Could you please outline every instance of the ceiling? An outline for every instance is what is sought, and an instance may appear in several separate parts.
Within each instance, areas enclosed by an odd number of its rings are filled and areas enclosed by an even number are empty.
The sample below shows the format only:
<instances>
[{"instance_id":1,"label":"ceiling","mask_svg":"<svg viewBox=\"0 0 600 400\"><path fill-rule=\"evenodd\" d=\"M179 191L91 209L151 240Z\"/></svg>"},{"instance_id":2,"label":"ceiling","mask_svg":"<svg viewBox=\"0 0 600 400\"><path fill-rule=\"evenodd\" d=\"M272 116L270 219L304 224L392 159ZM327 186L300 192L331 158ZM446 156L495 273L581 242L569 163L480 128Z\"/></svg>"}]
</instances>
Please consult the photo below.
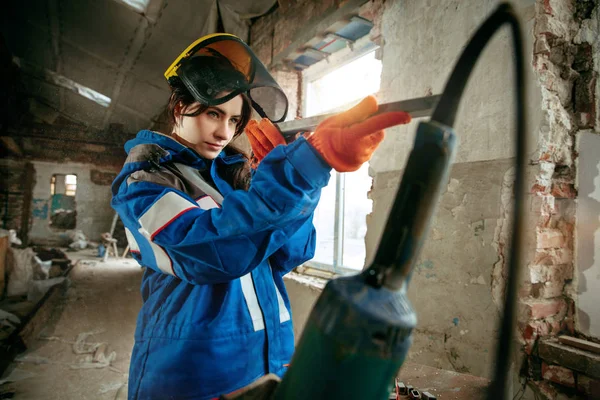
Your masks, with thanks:
<instances>
[{"instance_id":1,"label":"ceiling","mask_svg":"<svg viewBox=\"0 0 600 400\"><path fill-rule=\"evenodd\" d=\"M176 56L195 40L205 34L216 32L220 27L247 40L250 19L264 14L275 6L276 0L33 0L4 2L0 30L15 63L19 66L26 94L29 98L29 112L43 122L50 123L60 117L105 131L110 127L121 126L124 132L134 133L141 129L150 127L167 102L170 92L162 74Z\"/></svg>"}]
</instances>

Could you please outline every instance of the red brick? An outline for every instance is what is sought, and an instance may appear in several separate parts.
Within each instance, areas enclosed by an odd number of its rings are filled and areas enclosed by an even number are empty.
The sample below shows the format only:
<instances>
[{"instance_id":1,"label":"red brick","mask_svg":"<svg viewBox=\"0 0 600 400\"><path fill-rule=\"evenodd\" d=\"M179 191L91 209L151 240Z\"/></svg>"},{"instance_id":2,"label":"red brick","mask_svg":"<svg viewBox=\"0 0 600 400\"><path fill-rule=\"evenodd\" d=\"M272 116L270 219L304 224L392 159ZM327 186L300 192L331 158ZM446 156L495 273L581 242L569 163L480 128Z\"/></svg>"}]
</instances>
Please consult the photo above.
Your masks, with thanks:
<instances>
[{"instance_id":1,"label":"red brick","mask_svg":"<svg viewBox=\"0 0 600 400\"><path fill-rule=\"evenodd\" d=\"M546 194L548 191L548 187L540 184L539 183L535 183L531 189L531 193L536 194Z\"/></svg>"},{"instance_id":2,"label":"red brick","mask_svg":"<svg viewBox=\"0 0 600 400\"><path fill-rule=\"evenodd\" d=\"M552 334L556 334L559 330L560 325L556 322L551 322L544 320L538 321L532 321L528 323L522 331L522 336L521 338L524 345L524 351L529 355L531 355L535 344L538 338L544 337Z\"/></svg>"},{"instance_id":3,"label":"red brick","mask_svg":"<svg viewBox=\"0 0 600 400\"><path fill-rule=\"evenodd\" d=\"M560 366L554 365L549 365L542 361L542 374L543 378L552 382L568 387L575 388L575 375L573 371L569 369Z\"/></svg>"},{"instance_id":4,"label":"red brick","mask_svg":"<svg viewBox=\"0 0 600 400\"><path fill-rule=\"evenodd\" d=\"M561 182L554 182L551 189L550 194L557 198L567 198L572 199L576 198L577 194L573 184L569 183Z\"/></svg>"},{"instance_id":5,"label":"red brick","mask_svg":"<svg viewBox=\"0 0 600 400\"><path fill-rule=\"evenodd\" d=\"M553 10L550 3L550 0L543 0L543 9L544 13L552 16L553 14Z\"/></svg>"},{"instance_id":6,"label":"red brick","mask_svg":"<svg viewBox=\"0 0 600 400\"><path fill-rule=\"evenodd\" d=\"M542 397L540 397L544 400L557 400L558 393L554 387L550 383L546 381L541 381L537 382L533 381L529 383L537 388L537 390Z\"/></svg>"},{"instance_id":7,"label":"red brick","mask_svg":"<svg viewBox=\"0 0 600 400\"><path fill-rule=\"evenodd\" d=\"M555 249L537 249L534 259L534 264L539 265L548 265L571 264L573 261L573 254L571 250L567 248L559 248Z\"/></svg>"},{"instance_id":8,"label":"red brick","mask_svg":"<svg viewBox=\"0 0 600 400\"><path fill-rule=\"evenodd\" d=\"M549 281L541 285L539 292L539 297L547 299L562 296L565 284L564 281Z\"/></svg>"},{"instance_id":9,"label":"red brick","mask_svg":"<svg viewBox=\"0 0 600 400\"><path fill-rule=\"evenodd\" d=\"M577 377L577 388L580 393L583 393L593 399L600 399L600 381L580 374Z\"/></svg>"},{"instance_id":10,"label":"red brick","mask_svg":"<svg viewBox=\"0 0 600 400\"><path fill-rule=\"evenodd\" d=\"M536 320L542 319L554 316L557 316L558 319L562 319L567 313L567 305L564 299L560 298L552 299L528 300L521 303L521 312L526 318Z\"/></svg>"},{"instance_id":11,"label":"red brick","mask_svg":"<svg viewBox=\"0 0 600 400\"><path fill-rule=\"evenodd\" d=\"M553 282L564 283L565 280L571 280L573 277L573 268L572 264L565 264L561 265L532 265L529 267L530 275L530 283L542 283Z\"/></svg>"},{"instance_id":12,"label":"red brick","mask_svg":"<svg viewBox=\"0 0 600 400\"><path fill-rule=\"evenodd\" d=\"M552 158L552 153L549 151L548 151L541 153L541 154L539 158L540 161L550 161Z\"/></svg>"},{"instance_id":13,"label":"red brick","mask_svg":"<svg viewBox=\"0 0 600 400\"><path fill-rule=\"evenodd\" d=\"M566 242L565 246L560 246L562 247L573 248L574 232L575 228L575 224L567 221L563 219L562 219L558 221L556 228L563 232Z\"/></svg>"},{"instance_id":14,"label":"red brick","mask_svg":"<svg viewBox=\"0 0 600 400\"><path fill-rule=\"evenodd\" d=\"M537 228L537 244L536 248L540 249L557 248L564 247L567 243L563 233L560 229L546 228Z\"/></svg>"}]
</instances>

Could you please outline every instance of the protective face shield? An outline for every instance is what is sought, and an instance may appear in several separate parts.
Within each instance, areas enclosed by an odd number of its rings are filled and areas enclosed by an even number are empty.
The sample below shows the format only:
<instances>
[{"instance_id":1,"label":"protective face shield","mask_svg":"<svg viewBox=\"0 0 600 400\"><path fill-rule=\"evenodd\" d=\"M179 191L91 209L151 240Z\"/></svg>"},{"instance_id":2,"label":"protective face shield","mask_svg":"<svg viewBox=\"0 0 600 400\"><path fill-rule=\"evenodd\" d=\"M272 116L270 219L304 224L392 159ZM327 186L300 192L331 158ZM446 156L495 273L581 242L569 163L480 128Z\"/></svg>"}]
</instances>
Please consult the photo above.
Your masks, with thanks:
<instances>
[{"instance_id":1,"label":"protective face shield","mask_svg":"<svg viewBox=\"0 0 600 400\"><path fill-rule=\"evenodd\" d=\"M250 97L253 107L263 118L267 118L274 122L282 122L287 115L288 101L283 91L270 74L267 69L246 44L234 35L220 33L202 37L190 45L172 64L165 72L165 77L171 85L175 80L180 79L196 100L201 103L210 106L215 106L226 102L244 92Z\"/></svg>"}]
</instances>

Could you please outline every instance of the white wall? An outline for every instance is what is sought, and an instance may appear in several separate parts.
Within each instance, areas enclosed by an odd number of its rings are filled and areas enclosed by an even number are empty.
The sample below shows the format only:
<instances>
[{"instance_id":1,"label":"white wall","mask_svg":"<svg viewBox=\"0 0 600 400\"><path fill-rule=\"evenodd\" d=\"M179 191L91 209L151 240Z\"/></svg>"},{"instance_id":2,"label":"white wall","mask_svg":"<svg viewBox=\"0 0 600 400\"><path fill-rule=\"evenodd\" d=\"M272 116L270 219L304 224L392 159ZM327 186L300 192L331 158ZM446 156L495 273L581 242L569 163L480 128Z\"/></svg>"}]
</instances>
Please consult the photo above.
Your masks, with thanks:
<instances>
[{"instance_id":1,"label":"white wall","mask_svg":"<svg viewBox=\"0 0 600 400\"><path fill-rule=\"evenodd\" d=\"M600 133L583 132L578 135L578 146L579 156L577 172L578 189L576 243L578 275L577 279L578 293L578 301L577 318L579 329L582 333L596 337L600 337Z\"/></svg>"}]
</instances>

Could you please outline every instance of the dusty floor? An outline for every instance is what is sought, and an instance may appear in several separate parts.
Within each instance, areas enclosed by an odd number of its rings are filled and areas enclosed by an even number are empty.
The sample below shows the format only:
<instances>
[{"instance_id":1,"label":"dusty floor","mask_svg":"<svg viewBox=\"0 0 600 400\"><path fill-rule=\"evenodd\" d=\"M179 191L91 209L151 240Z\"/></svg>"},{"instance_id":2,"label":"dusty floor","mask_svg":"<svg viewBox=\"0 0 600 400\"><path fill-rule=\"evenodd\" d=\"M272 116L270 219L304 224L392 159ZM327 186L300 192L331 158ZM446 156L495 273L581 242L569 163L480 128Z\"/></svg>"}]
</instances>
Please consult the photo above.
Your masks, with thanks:
<instances>
[{"instance_id":1,"label":"dusty floor","mask_svg":"<svg viewBox=\"0 0 600 400\"><path fill-rule=\"evenodd\" d=\"M70 273L71 284L64 298L53 314L50 322L27 352L20 355L8 370L24 379L11 384L16 390L15 399L125 399L127 377L136 319L141 303L139 289L142 273L141 268L132 259L118 260L111 258L104 264L90 252L74 254L73 260L81 259ZM108 366L112 351L116 357ZM98 348L99 342L105 344Z\"/></svg>"}]
</instances>

